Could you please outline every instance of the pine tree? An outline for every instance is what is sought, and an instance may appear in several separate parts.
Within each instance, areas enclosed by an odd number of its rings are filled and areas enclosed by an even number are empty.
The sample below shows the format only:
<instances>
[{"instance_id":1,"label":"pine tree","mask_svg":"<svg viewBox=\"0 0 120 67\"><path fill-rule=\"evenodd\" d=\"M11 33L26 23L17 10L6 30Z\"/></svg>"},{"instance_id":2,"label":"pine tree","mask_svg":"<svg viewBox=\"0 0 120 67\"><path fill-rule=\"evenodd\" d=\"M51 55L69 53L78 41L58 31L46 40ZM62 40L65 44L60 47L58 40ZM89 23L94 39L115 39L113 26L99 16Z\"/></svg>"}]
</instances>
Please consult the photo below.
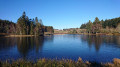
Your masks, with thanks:
<instances>
[{"instance_id":1,"label":"pine tree","mask_svg":"<svg viewBox=\"0 0 120 67\"><path fill-rule=\"evenodd\" d=\"M31 21L30 28L30 34L33 35L34 33L33 29L34 29L33 21L32 23Z\"/></svg>"},{"instance_id":2,"label":"pine tree","mask_svg":"<svg viewBox=\"0 0 120 67\"><path fill-rule=\"evenodd\" d=\"M93 25L91 21L89 20L90 21L86 24L86 28L88 32L89 33L90 33L92 29L92 25Z\"/></svg>"},{"instance_id":3,"label":"pine tree","mask_svg":"<svg viewBox=\"0 0 120 67\"><path fill-rule=\"evenodd\" d=\"M27 17L25 12L23 12L22 16L18 19L17 24L18 29L17 27L18 31L18 34L22 35L26 35L27 34L28 36L29 32L29 21L28 17Z\"/></svg>"},{"instance_id":4,"label":"pine tree","mask_svg":"<svg viewBox=\"0 0 120 67\"><path fill-rule=\"evenodd\" d=\"M100 24L100 22L98 18L99 17L96 17L94 22L92 23L95 24L97 23Z\"/></svg>"},{"instance_id":5,"label":"pine tree","mask_svg":"<svg viewBox=\"0 0 120 67\"><path fill-rule=\"evenodd\" d=\"M35 23L38 23L38 19L39 18L35 17Z\"/></svg>"}]
</instances>

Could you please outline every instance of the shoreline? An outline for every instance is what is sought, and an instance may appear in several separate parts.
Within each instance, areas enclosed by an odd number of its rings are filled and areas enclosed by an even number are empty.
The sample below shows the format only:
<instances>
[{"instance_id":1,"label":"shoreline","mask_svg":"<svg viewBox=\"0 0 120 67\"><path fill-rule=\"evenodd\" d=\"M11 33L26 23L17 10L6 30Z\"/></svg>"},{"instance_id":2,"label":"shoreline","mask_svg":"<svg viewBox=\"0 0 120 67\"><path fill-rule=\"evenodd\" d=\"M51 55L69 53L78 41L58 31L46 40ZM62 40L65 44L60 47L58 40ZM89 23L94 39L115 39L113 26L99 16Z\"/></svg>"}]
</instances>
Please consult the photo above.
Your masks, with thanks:
<instances>
[{"instance_id":1,"label":"shoreline","mask_svg":"<svg viewBox=\"0 0 120 67\"><path fill-rule=\"evenodd\" d=\"M36 35L7 35L4 37L29 37L34 36Z\"/></svg>"},{"instance_id":2,"label":"shoreline","mask_svg":"<svg viewBox=\"0 0 120 67\"><path fill-rule=\"evenodd\" d=\"M86 35L105 35L118 36L120 35L120 33L113 33L115 34L111 33L99 33L95 34L83 33L77 33L75 34ZM39 36L37 35L17 35L7 34L3 34L5 35L0 35L0 37L28 37ZM61 35L70 34L68 33L55 33L53 34L51 35ZM45 34L44 36L46 36Z\"/></svg>"},{"instance_id":3,"label":"shoreline","mask_svg":"<svg viewBox=\"0 0 120 67\"><path fill-rule=\"evenodd\" d=\"M91 34L87 33L77 33L75 34L87 35L120 35L120 33L99 33L93 34L89 33ZM68 34L70 33L54 33L54 35L63 35Z\"/></svg>"}]
</instances>

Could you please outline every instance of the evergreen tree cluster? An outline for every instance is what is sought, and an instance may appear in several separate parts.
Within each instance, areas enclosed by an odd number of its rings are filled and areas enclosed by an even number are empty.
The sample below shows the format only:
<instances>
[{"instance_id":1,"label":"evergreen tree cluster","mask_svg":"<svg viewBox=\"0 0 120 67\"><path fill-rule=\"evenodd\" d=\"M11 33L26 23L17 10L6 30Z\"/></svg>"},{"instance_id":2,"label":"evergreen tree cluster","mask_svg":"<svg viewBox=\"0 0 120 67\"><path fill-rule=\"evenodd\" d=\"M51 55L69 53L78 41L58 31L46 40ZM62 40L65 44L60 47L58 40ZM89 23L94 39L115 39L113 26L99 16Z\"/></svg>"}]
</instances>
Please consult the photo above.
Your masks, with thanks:
<instances>
[{"instance_id":1,"label":"evergreen tree cluster","mask_svg":"<svg viewBox=\"0 0 120 67\"><path fill-rule=\"evenodd\" d=\"M34 19L29 19L28 15L27 17L26 14L27 13L23 12L22 16L18 19L16 24L10 21L4 20L0 20L0 33L7 33L11 34L24 35L44 35L44 32L52 32L53 34L54 30L52 26L44 26L41 19L39 21L37 17L36 16L34 21Z\"/></svg>"},{"instance_id":2,"label":"evergreen tree cluster","mask_svg":"<svg viewBox=\"0 0 120 67\"><path fill-rule=\"evenodd\" d=\"M117 24L120 24L120 17L116 18L110 19L103 21L102 26L104 28L106 28L108 26L110 28L115 28L119 25Z\"/></svg>"},{"instance_id":3,"label":"evergreen tree cluster","mask_svg":"<svg viewBox=\"0 0 120 67\"><path fill-rule=\"evenodd\" d=\"M89 22L86 23L81 25L80 29L86 29L88 33L99 33L101 28L107 28L105 27L113 28L117 28L118 24L120 24L120 17L111 19L106 19L105 21L101 20L101 22L97 16L94 21L95 22L91 22L89 19Z\"/></svg>"},{"instance_id":4,"label":"evergreen tree cluster","mask_svg":"<svg viewBox=\"0 0 120 67\"><path fill-rule=\"evenodd\" d=\"M46 26L44 30L45 32L49 32L53 34L54 32L53 27L51 26Z\"/></svg>"},{"instance_id":5,"label":"evergreen tree cluster","mask_svg":"<svg viewBox=\"0 0 120 67\"><path fill-rule=\"evenodd\" d=\"M14 23L11 21L5 20L1 20L0 18L0 33L14 33L15 27L16 29L15 23Z\"/></svg>"}]
</instances>

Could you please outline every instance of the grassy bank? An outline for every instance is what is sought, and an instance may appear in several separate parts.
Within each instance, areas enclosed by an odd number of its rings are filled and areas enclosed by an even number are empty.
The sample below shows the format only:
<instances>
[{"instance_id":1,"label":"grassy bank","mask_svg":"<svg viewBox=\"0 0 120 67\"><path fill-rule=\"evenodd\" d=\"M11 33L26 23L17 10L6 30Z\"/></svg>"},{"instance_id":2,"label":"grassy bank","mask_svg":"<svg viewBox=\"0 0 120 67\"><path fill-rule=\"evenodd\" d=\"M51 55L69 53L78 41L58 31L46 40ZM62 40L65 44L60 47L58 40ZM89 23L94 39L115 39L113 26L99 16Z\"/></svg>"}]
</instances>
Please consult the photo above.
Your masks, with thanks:
<instances>
[{"instance_id":1,"label":"grassy bank","mask_svg":"<svg viewBox=\"0 0 120 67\"><path fill-rule=\"evenodd\" d=\"M54 30L54 34L78 34L91 35L120 35L120 34L119 30L112 28L108 29L110 28L104 29L100 29L98 32L94 33L88 33L87 29L83 29L75 28L74 29L70 29L62 30Z\"/></svg>"},{"instance_id":2,"label":"grassy bank","mask_svg":"<svg viewBox=\"0 0 120 67\"><path fill-rule=\"evenodd\" d=\"M98 33L94 34L92 33L80 33L78 34L90 35L120 35L120 33Z\"/></svg>"},{"instance_id":3,"label":"grassy bank","mask_svg":"<svg viewBox=\"0 0 120 67\"><path fill-rule=\"evenodd\" d=\"M0 36L3 37L25 37L38 36L44 36L42 35L22 35L10 34L4 33L0 33ZM44 35L54 35L52 33L48 32L44 32Z\"/></svg>"},{"instance_id":4,"label":"grassy bank","mask_svg":"<svg viewBox=\"0 0 120 67\"><path fill-rule=\"evenodd\" d=\"M2 36L0 33L0 37L26 37L37 36L39 35L12 35L8 34L10 35L6 34L2 34ZM94 34L90 33L74 33L77 34L90 35L120 35L120 33L98 33ZM71 33L54 33L53 35L60 35L69 34L73 34ZM47 35L51 35L53 34L44 34L45 36Z\"/></svg>"},{"instance_id":5,"label":"grassy bank","mask_svg":"<svg viewBox=\"0 0 120 67\"><path fill-rule=\"evenodd\" d=\"M42 58L44 59L40 59L36 62L29 61L25 61L20 59L19 60L10 62L11 61L3 61L5 62L1 61L0 63L0 67L120 67L120 59L113 59L113 63L108 63L104 64L100 63L101 64L97 63L91 63L87 61L83 62L84 61L80 58L79 57L78 61L74 61L69 59L65 59L59 60L55 59L51 60L52 59L48 59Z\"/></svg>"},{"instance_id":6,"label":"grassy bank","mask_svg":"<svg viewBox=\"0 0 120 67\"><path fill-rule=\"evenodd\" d=\"M36 35L7 35L4 37L29 37L34 36Z\"/></svg>"}]
</instances>

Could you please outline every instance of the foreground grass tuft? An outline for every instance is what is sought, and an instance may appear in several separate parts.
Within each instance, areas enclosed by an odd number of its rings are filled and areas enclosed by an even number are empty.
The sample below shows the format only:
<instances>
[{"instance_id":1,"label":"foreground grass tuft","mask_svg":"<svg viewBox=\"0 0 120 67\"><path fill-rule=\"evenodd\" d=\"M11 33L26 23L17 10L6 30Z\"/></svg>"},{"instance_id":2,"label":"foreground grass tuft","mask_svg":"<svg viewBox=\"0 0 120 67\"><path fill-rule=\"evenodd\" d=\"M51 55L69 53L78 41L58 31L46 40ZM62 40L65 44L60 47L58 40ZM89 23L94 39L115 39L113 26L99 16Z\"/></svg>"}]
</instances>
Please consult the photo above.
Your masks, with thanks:
<instances>
[{"instance_id":1,"label":"foreground grass tuft","mask_svg":"<svg viewBox=\"0 0 120 67\"><path fill-rule=\"evenodd\" d=\"M0 67L120 67L120 59L115 58L114 60L113 58L113 63L108 63L104 64L100 63L102 64L97 63L93 63L93 62L90 63L89 61L83 62L82 57L81 59L79 56L78 61L76 61L76 62L70 59L64 59L60 60L52 59L54 60L49 59L45 59L45 58L40 59L36 62L27 61L19 59L20 60L9 62L11 61L3 61L5 62L1 61L0 62Z\"/></svg>"}]
</instances>

